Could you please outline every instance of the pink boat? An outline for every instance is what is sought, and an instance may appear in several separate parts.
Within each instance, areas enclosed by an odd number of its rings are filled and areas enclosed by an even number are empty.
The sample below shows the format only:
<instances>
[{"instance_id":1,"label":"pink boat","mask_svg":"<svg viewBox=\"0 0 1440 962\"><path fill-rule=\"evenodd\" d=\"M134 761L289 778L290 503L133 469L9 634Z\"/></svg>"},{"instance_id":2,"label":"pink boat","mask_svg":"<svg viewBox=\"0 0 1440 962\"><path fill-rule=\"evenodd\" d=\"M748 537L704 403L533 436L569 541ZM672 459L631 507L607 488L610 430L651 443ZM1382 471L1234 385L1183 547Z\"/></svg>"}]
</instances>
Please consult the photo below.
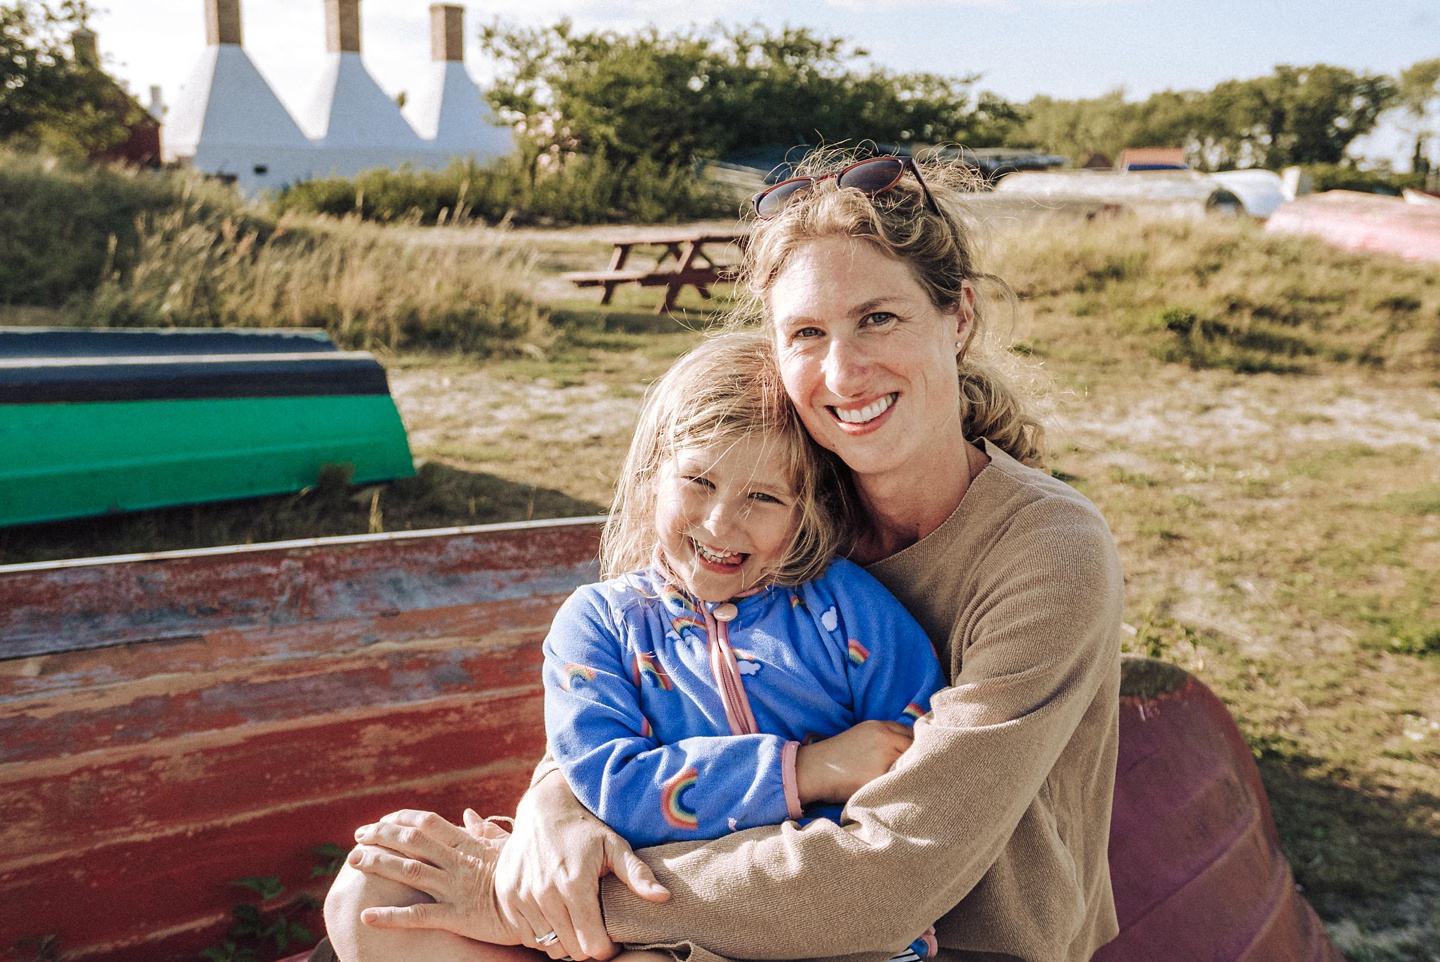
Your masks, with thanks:
<instances>
[{"instance_id":1,"label":"pink boat","mask_svg":"<svg viewBox=\"0 0 1440 962\"><path fill-rule=\"evenodd\" d=\"M1391 254L1412 261L1440 263L1440 205L1408 202L1400 198L1351 191L1334 190L1298 198L1282 205L1269 217L1265 228L1267 232L1316 236L1346 250Z\"/></svg>"}]
</instances>

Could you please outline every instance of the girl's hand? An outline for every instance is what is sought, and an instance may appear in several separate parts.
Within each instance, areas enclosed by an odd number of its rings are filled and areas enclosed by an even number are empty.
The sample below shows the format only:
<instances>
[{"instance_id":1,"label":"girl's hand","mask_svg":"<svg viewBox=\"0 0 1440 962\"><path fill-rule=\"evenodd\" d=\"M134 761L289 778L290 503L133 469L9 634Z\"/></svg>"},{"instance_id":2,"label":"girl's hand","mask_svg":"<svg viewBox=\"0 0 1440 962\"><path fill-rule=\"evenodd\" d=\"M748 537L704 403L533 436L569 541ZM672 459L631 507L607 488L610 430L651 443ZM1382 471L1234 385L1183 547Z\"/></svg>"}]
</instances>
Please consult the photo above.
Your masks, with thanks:
<instances>
[{"instance_id":1,"label":"girl's hand","mask_svg":"<svg viewBox=\"0 0 1440 962\"><path fill-rule=\"evenodd\" d=\"M472 812L467 812L465 830L434 813L406 810L387 815L379 822L359 828L354 835L358 844L347 859L349 865L361 872L395 881L431 896L435 902L385 908L367 908L360 914L363 923L381 928L440 929L467 938L503 945L521 944L523 934L510 925L500 911L495 897L494 872L505 841Z\"/></svg>"},{"instance_id":2,"label":"girl's hand","mask_svg":"<svg viewBox=\"0 0 1440 962\"><path fill-rule=\"evenodd\" d=\"M799 747L796 758L796 779L798 795L802 805L814 802L845 804L854 792L875 778L886 773L913 742L913 729L899 722L867 720L837 735Z\"/></svg>"},{"instance_id":3,"label":"girl's hand","mask_svg":"<svg viewBox=\"0 0 1440 962\"><path fill-rule=\"evenodd\" d=\"M514 832L504 844L494 873L500 911L517 931L538 936L554 931L559 940L544 950L554 958L609 959L619 951L605 930L599 899L599 878L613 872L640 897L659 904L671 896L625 841L581 805L558 770L538 782L521 801L516 813Z\"/></svg>"}]
</instances>

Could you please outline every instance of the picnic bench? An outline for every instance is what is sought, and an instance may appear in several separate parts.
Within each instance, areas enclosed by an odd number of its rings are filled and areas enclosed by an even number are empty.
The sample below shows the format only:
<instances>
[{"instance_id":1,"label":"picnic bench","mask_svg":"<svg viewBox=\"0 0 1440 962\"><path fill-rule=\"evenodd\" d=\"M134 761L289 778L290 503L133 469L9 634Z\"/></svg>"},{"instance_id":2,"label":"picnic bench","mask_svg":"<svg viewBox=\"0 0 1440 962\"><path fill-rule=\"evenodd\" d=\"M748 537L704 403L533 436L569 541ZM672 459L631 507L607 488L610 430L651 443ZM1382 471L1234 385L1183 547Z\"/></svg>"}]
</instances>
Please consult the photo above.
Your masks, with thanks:
<instances>
[{"instance_id":1,"label":"picnic bench","mask_svg":"<svg viewBox=\"0 0 1440 962\"><path fill-rule=\"evenodd\" d=\"M711 298L710 285L735 279L736 268L708 251L706 247L729 247L743 250L749 234L738 232L716 232L637 236L614 240L610 263L605 270L568 272L562 276L579 287L603 287L601 304L609 304L617 287L632 283L642 287L665 287L667 294L656 312L663 314L672 311L679 293L685 286L693 286L706 299ZM637 248L657 249L655 264L647 269L628 268L631 253Z\"/></svg>"}]
</instances>

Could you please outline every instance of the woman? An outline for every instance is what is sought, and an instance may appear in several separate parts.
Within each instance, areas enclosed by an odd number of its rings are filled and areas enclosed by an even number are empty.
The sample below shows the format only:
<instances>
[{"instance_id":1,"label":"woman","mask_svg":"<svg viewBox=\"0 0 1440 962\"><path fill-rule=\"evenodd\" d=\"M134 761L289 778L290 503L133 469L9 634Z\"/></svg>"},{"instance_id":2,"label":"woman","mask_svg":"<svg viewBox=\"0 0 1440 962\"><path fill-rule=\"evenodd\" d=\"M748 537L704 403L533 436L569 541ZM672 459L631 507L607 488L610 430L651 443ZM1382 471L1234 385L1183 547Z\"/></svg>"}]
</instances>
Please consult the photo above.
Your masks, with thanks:
<instances>
[{"instance_id":1,"label":"woman","mask_svg":"<svg viewBox=\"0 0 1440 962\"><path fill-rule=\"evenodd\" d=\"M604 957L616 943L665 948L680 957L883 959L932 920L946 959L1082 960L1117 932L1106 857L1118 729L1119 638L1122 580L1113 540L1096 510L1078 493L1029 465L1038 462L1038 428L1000 378L968 355L983 315L976 285L1004 286L975 265L971 238L956 210L959 190L926 181L910 159L879 158L782 182L760 196L743 278L772 338L785 387L811 436L846 462L867 521L850 554L904 602L933 640L949 680L892 770L852 795L843 821L752 829L710 843L661 846L642 853L654 880L616 837L578 807L560 775L543 764L518 814L513 837L467 816L468 832L426 813L402 812L359 831L351 871L337 885L331 933L363 907L422 902L405 908L368 908L365 921L404 938L418 930L541 947L552 957Z\"/></svg>"}]
</instances>

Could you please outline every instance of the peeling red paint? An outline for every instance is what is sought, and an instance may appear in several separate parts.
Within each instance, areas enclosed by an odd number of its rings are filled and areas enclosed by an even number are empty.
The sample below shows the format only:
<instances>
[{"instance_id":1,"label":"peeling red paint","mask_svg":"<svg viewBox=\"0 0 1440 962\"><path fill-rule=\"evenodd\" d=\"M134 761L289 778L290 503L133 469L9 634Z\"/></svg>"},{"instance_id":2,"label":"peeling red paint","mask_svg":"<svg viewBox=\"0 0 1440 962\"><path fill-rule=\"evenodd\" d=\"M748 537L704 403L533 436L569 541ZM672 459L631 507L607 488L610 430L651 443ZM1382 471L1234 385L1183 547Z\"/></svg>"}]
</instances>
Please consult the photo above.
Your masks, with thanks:
<instances>
[{"instance_id":1,"label":"peeling red paint","mask_svg":"<svg viewBox=\"0 0 1440 962\"><path fill-rule=\"evenodd\" d=\"M466 805L494 813L511 811L544 744L538 650L554 610L572 587L594 579L599 525L586 522L187 554L105 563L0 569L0 904L25 908L0 917L0 946L26 936L57 935L66 957L118 962L190 959L221 940L233 905L246 899L230 882L251 875L278 875L291 891L324 889L309 876L318 843L345 843L357 825L400 807L422 805L457 816Z\"/></svg>"}]
</instances>

